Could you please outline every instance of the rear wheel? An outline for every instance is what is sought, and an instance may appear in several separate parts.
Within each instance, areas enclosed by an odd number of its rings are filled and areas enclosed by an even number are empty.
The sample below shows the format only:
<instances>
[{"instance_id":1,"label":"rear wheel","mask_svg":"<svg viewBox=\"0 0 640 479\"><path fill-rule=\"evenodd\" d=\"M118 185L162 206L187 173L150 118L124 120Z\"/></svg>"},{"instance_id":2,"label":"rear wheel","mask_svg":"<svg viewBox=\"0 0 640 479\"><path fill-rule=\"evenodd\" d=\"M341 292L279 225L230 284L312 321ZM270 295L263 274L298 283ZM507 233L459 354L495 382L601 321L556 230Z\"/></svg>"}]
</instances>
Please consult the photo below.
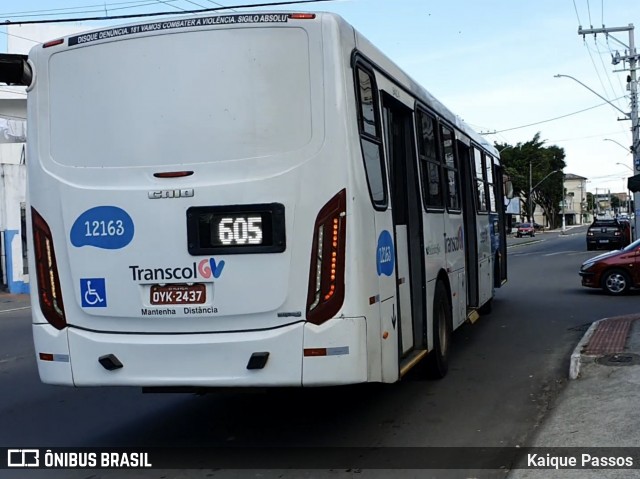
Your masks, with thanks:
<instances>
[{"instance_id":1,"label":"rear wheel","mask_svg":"<svg viewBox=\"0 0 640 479\"><path fill-rule=\"evenodd\" d=\"M426 360L427 373L430 378L437 379L441 379L447 374L448 368L452 327L452 316L448 292L442 281L437 281L433 306L433 327L434 343L433 348Z\"/></svg>"},{"instance_id":2,"label":"rear wheel","mask_svg":"<svg viewBox=\"0 0 640 479\"><path fill-rule=\"evenodd\" d=\"M608 294L615 295L622 295L628 292L631 286L631 281L629 275L624 270L618 269L613 269L608 271L603 275L602 282L602 287Z\"/></svg>"},{"instance_id":3,"label":"rear wheel","mask_svg":"<svg viewBox=\"0 0 640 479\"><path fill-rule=\"evenodd\" d=\"M485 315L490 314L492 311L492 303L493 299L489 299L486 303L479 308L478 311L480 314Z\"/></svg>"}]
</instances>

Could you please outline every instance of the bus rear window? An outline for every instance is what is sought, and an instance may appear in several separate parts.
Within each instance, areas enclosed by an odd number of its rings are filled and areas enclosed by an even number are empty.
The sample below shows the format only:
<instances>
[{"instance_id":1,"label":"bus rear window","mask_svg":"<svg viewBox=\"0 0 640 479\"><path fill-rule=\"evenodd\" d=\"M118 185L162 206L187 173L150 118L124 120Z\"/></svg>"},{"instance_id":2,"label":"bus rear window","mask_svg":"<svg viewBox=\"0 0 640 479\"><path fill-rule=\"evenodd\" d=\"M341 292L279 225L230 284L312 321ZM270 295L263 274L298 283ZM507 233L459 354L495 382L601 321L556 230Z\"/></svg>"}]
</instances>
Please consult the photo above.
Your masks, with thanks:
<instances>
[{"instance_id":1,"label":"bus rear window","mask_svg":"<svg viewBox=\"0 0 640 479\"><path fill-rule=\"evenodd\" d=\"M248 28L190 32L152 36L116 41L54 53L49 62L50 151L53 161L66 166L92 167L161 166L212 162L269 156L299 149L311 141L311 97L308 36L301 28Z\"/></svg>"}]
</instances>

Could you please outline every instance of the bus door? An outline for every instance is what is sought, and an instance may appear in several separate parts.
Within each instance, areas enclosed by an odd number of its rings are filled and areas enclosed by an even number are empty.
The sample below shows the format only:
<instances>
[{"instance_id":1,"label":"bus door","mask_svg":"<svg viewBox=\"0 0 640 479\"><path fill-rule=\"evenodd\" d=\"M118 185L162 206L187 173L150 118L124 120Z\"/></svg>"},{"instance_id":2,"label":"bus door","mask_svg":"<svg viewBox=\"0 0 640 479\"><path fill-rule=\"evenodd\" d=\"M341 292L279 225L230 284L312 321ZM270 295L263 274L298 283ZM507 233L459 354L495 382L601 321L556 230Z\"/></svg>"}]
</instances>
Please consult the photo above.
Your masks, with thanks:
<instances>
[{"instance_id":1,"label":"bus door","mask_svg":"<svg viewBox=\"0 0 640 479\"><path fill-rule=\"evenodd\" d=\"M493 161L493 177L496 201L496 217L494 221L494 238L496 253L496 264L494 280L494 286L500 288L507 280L507 255L506 232L507 228L505 222L505 204L504 181L502 167L498 164L497 160L487 157L487 161Z\"/></svg>"},{"instance_id":2,"label":"bus door","mask_svg":"<svg viewBox=\"0 0 640 479\"><path fill-rule=\"evenodd\" d=\"M394 232L397 289L399 324L400 355L404 356L412 350L426 348L425 293L422 223L422 210L417 171L412 110L390 96L383 95L383 119L385 135L387 164L388 169Z\"/></svg>"},{"instance_id":3,"label":"bus door","mask_svg":"<svg viewBox=\"0 0 640 479\"><path fill-rule=\"evenodd\" d=\"M478 238L478 234L476 220L475 191L476 185L474 179L471 162L470 147L462 141L458 140L457 145L460 166L462 189L462 203L465 235L464 236L465 264L467 291L467 307L479 307L479 268L478 247L477 240L483 238Z\"/></svg>"}]
</instances>

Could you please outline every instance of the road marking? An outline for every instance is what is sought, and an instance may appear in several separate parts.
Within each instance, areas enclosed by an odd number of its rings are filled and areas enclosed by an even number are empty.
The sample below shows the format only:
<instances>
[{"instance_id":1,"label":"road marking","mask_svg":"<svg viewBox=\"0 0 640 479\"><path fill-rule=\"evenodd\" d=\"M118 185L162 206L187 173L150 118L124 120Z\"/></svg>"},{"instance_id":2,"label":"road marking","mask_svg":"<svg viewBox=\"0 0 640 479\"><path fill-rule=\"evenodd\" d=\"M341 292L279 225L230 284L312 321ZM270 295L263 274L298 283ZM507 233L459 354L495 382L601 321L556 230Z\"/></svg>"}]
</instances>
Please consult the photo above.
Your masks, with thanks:
<instances>
[{"instance_id":1,"label":"road marking","mask_svg":"<svg viewBox=\"0 0 640 479\"><path fill-rule=\"evenodd\" d=\"M562 251L551 253L544 254L545 257L558 255L565 254L575 253L577 251L573 250L569 250L571 251Z\"/></svg>"},{"instance_id":2,"label":"road marking","mask_svg":"<svg viewBox=\"0 0 640 479\"><path fill-rule=\"evenodd\" d=\"M546 241L542 239L539 240L529 241L523 243L519 243L513 244L507 246L507 249L511 248L524 246L538 243Z\"/></svg>"},{"instance_id":3,"label":"road marking","mask_svg":"<svg viewBox=\"0 0 640 479\"><path fill-rule=\"evenodd\" d=\"M4 310L0 310L0 313L12 312L17 311L29 309L31 308L31 306L27 306L25 307L21 307L10 309Z\"/></svg>"}]
</instances>

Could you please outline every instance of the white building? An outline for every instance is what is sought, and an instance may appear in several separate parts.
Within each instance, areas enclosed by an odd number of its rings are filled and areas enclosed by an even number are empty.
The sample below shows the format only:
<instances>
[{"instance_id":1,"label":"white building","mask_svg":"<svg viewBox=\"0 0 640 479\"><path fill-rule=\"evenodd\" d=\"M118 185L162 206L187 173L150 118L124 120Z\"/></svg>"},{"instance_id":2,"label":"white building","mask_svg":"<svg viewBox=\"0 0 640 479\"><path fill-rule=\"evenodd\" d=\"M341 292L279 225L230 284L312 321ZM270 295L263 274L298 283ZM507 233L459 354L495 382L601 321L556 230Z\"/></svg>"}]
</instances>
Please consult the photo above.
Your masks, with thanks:
<instances>
[{"instance_id":1,"label":"white building","mask_svg":"<svg viewBox=\"0 0 640 479\"><path fill-rule=\"evenodd\" d=\"M587 193L586 188L587 178L578 175L567 173L564 177L564 188L566 193L564 207L565 221L567 225L573 225L590 223L591 221L587 206Z\"/></svg>"}]
</instances>

